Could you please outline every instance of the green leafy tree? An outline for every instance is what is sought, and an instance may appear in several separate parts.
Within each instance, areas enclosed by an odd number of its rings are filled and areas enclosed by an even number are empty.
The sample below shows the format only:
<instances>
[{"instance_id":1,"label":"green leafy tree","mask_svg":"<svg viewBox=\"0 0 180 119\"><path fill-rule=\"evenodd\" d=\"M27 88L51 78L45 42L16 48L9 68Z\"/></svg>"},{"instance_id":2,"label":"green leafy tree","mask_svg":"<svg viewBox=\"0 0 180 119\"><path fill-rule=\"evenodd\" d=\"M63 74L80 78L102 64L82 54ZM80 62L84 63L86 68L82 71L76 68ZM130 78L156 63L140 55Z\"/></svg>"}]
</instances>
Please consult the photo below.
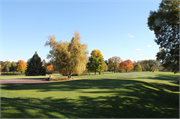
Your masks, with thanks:
<instances>
[{"instance_id":1,"label":"green leafy tree","mask_svg":"<svg viewBox=\"0 0 180 119\"><path fill-rule=\"evenodd\" d=\"M142 72L142 68L140 64L138 64L134 66L134 71L140 72L141 70Z\"/></svg>"},{"instance_id":2,"label":"green leafy tree","mask_svg":"<svg viewBox=\"0 0 180 119\"><path fill-rule=\"evenodd\" d=\"M119 65L121 62L122 61L120 57L115 56L113 57L108 59L108 63L109 69L114 70L114 73L119 70Z\"/></svg>"},{"instance_id":3,"label":"green leafy tree","mask_svg":"<svg viewBox=\"0 0 180 119\"><path fill-rule=\"evenodd\" d=\"M17 72L17 63L16 62L12 62L11 64L10 71L14 72L13 73L13 75L16 70Z\"/></svg>"},{"instance_id":4,"label":"green leafy tree","mask_svg":"<svg viewBox=\"0 0 180 119\"><path fill-rule=\"evenodd\" d=\"M93 50L91 54L91 57L89 57L89 62L87 63L88 69L88 70L96 72L95 73L95 75L98 70L99 74L104 70L104 59L100 51L98 50Z\"/></svg>"},{"instance_id":5,"label":"green leafy tree","mask_svg":"<svg viewBox=\"0 0 180 119\"><path fill-rule=\"evenodd\" d=\"M148 62L145 67L146 69L146 71L150 71L150 67Z\"/></svg>"},{"instance_id":6,"label":"green leafy tree","mask_svg":"<svg viewBox=\"0 0 180 119\"><path fill-rule=\"evenodd\" d=\"M159 45L161 49L160 50L157 54L157 60L159 60L162 64L162 66L168 69L173 69L171 70L175 73L179 71L179 15L180 17L179 6L180 2L177 0L173 0L169 1L162 1L157 12L155 11L150 11L150 15L148 18L148 23L149 29L154 31L156 37L155 42Z\"/></svg>"},{"instance_id":7,"label":"green leafy tree","mask_svg":"<svg viewBox=\"0 0 180 119\"><path fill-rule=\"evenodd\" d=\"M109 57L108 62L108 70L113 72L114 70L114 65L111 57L110 59Z\"/></svg>"},{"instance_id":8,"label":"green leafy tree","mask_svg":"<svg viewBox=\"0 0 180 119\"><path fill-rule=\"evenodd\" d=\"M5 72L9 72L10 71L11 63L10 61L6 61L2 63L3 70L1 71Z\"/></svg>"},{"instance_id":9,"label":"green leafy tree","mask_svg":"<svg viewBox=\"0 0 180 119\"><path fill-rule=\"evenodd\" d=\"M42 75L46 75L46 70L44 66L42 66L42 64L41 59L38 55L36 51L32 58L29 59L27 63L27 70L25 72L26 76L35 76Z\"/></svg>"},{"instance_id":10,"label":"green leafy tree","mask_svg":"<svg viewBox=\"0 0 180 119\"><path fill-rule=\"evenodd\" d=\"M76 74L80 75L85 71L87 62L88 60L86 55L88 54L87 47L87 45L85 44L81 44L81 39L80 34L78 31L74 33L75 37L73 37L70 43L66 41L67 42L63 42L61 41L57 42L56 39L55 35L51 36L48 36L48 40L50 40L46 42L45 46L49 46L52 48L49 52L48 58L51 58L52 62L51 60L52 63L55 62L55 65L53 63L54 67L56 65L57 69L58 70L60 74L67 75L68 75L68 78L71 78L72 74Z\"/></svg>"}]
</instances>

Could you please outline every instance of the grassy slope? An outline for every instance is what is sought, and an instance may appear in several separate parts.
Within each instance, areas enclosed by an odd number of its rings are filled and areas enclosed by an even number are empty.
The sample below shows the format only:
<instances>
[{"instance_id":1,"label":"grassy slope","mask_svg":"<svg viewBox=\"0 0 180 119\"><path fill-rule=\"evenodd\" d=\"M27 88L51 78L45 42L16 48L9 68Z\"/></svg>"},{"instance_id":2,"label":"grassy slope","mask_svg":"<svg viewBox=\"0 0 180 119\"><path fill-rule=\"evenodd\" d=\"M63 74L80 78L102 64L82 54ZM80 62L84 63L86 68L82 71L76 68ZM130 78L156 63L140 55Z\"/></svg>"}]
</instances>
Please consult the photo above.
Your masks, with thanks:
<instances>
[{"instance_id":1,"label":"grassy slope","mask_svg":"<svg viewBox=\"0 0 180 119\"><path fill-rule=\"evenodd\" d=\"M93 118L93 117L102 118L125 118L127 117L132 118L134 117L139 118L143 117L160 118L166 117L167 118L174 117L179 118L179 87L176 83L179 78L179 74L174 74L170 72L141 72L143 73L137 72L139 73L123 73L82 76L83 80L65 81L61 82L57 82L46 84L25 84L5 85L1 85L1 117L8 118L21 118L19 117L28 118L62 118L66 117L73 118L84 118L88 117ZM121 77L126 75L131 75L131 77Z\"/></svg>"}]
</instances>

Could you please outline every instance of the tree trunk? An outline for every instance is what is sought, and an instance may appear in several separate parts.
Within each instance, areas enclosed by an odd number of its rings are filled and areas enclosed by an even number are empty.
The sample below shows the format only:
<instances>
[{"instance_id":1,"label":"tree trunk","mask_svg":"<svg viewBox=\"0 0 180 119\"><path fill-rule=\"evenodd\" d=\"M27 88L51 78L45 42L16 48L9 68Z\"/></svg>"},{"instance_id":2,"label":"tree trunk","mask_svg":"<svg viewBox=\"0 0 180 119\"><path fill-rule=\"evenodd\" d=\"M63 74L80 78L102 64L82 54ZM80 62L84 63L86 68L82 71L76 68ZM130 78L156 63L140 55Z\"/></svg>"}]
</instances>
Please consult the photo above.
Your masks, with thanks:
<instances>
[{"instance_id":1,"label":"tree trunk","mask_svg":"<svg viewBox=\"0 0 180 119\"><path fill-rule=\"evenodd\" d=\"M126 71L127 73L127 70Z\"/></svg>"},{"instance_id":2,"label":"tree trunk","mask_svg":"<svg viewBox=\"0 0 180 119\"><path fill-rule=\"evenodd\" d=\"M68 71L68 78L71 78L72 73L71 72L69 73Z\"/></svg>"},{"instance_id":3,"label":"tree trunk","mask_svg":"<svg viewBox=\"0 0 180 119\"><path fill-rule=\"evenodd\" d=\"M89 74L90 76L90 72L89 70Z\"/></svg>"},{"instance_id":4,"label":"tree trunk","mask_svg":"<svg viewBox=\"0 0 180 119\"><path fill-rule=\"evenodd\" d=\"M95 76L96 74L96 69L95 71Z\"/></svg>"},{"instance_id":5,"label":"tree trunk","mask_svg":"<svg viewBox=\"0 0 180 119\"><path fill-rule=\"evenodd\" d=\"M22 70L21 73L22 75Z\"/></svg>"},{"instance_id":6,"label":"tree trunk","mask_svg":"<svg viewBox=\"0 0 180 119\"><path fill-rule=\"evenodd\" d=\"M99 76L101 74L99 71Z\"/></svg>"}]
</instances>

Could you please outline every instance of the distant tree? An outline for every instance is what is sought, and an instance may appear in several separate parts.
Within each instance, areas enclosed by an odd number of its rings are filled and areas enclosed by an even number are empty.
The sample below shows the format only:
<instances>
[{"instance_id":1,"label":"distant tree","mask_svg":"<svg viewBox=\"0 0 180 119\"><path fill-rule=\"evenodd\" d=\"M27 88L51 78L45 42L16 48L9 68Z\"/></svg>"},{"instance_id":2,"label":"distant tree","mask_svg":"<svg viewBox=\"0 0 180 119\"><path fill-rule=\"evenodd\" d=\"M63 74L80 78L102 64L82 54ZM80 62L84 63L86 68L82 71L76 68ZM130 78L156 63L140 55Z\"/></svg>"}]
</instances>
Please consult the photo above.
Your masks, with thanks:
<instances>
[{"instance_id":1,"label":"distant tree","mask_svg":"<svg viewBox=\"0 0 180 119\"><path fill-rule=\"evenodd\" d=\"M89 60L88 64L87 62L88 68L90 71L94 71L96 75L97 70L99 73L100 74L104 69L104 60L103 56L99 50L93 50L91 53L91 55L89 59Z\"/></svg>"},{"instance_id":2,"label":"distant tree","mask_svg":"<svg viewBox=\"0 0 180 119\"><path fill-rule=\"evenodd\" d=\"M108 70L108 66L104 61L104 71L107 71Z\"/></svg>"},{"instance_id":3,"label":"distant tree","mask_svg":"<svg viewBox=\"0 0 180 119\"><path fill-rule=\"evenodd\" d=\"M42 64L41 59L38 55L36 51L32 58L29 59L27 66L27 70L25 72L26 76L35 76L42 75L46 75L46 70L44 66L42 66Z\"/></svg>"},{"instance_id":4,"label":"distant tree","mask_svg":"<svg viewBox=\"0 0 180 119\"><path fill-rule=\"evenodd\" d=\"M113 72L114 70L114 64L112 58L109 58L108 61L108 70Z\"/></svg>"},{"instance_id":5,"label":"distant tree","mask_svg":"<svg viewBox=\"0 0 180 119\"><path fill-rule=\"evenodd\" d=\"M179 71L179 17L180 15L179 8L180 10L179 5L180 4L179 0L172 0L168 1L162 1L159 6L159 9L156 11L150 11L150 14L148 18L148 23L149 29L154 31L156 37L155 42L159 45L160 45L161 50L156 54L157 60L158 60L163 64L161 65L167 69L172 69L172 73L173 71L175 73Z\"/></svg>"},{"instance_id":6,"label":"distant tree","mask_svg":"<svg viewBox=\"0 0 180 119\"><path fill-rule=\"evenodd\" d=\"M107 64L105 65L108 65L108 60L103 61Z\"/></svg>"},{"instance_id":7,"label":"distant tree","mask_svg":"<svg viewBox=\"0 0 180 119\"><path fill-rule=\"evenodd\" d=\"M147 63L145 69L146 67L146 71L150 71L150 68L149 63Z\"/></svg>"},{"instance_id":8,"label":"distant tree","mask_svg":"<svg viewBox=\"0 0 180 119\"><path fill-rule=\"evenodd\" d=\"M11 64L10 71L14 72L13 73L13 75L16 70L17 72L17 63L16 62L12 62Z\"/></svg>"},{"instance_id":9,"label":"distant tree","mask_svg":"<svg viewBox=\"0 0 180 119\"><path fill-rule=\"evenodd\" d=\"M135 69L134 68L133 64L131 60L127 60L122 62L119 64L119 69L122 70L126 70L126 73L128 69L129 70Z\"/></svg>"},{"instance_id":10,"label":"distant tree","mask_svg":"<svg viewBox=\"0 0 180 119\"><path fill-rule=\"evenodd\" d=\"M113 69L114 71L114 73L119 70L119 65L121 61L122 61L120 57L115 56L113 57L108 59L109 63L108 62L110 69Z\"/></svg>"},{"instance_id":11,"label":"distant tree","mask_svg":"<svg viewBox=\"0 0 180 119\"><path fill-rule=\"evenodd\" d=\"M140 72L141 70L142 72L142 68L140 64L138 64L134 66L134 71Z\"/></svg>"},{"instance_id":12,"label":"distant tree","mask_svg":"<svg viewBox=\"0 0 180 119\"><path fill-rule=\"evenodd\" d=\"M53 64L51 63L47 66L46 67L46 71L50 73L52 70L53 72Z\"/></svg>"},{"instance_id":13,"label":"distant tree","mask_svg":"<svg viewBox=\"0 0 180 119\"><path fill-rule=\"evenodd\" d=\"M26 62L22 61L24 60L19 60L17 63L17 70L19 73L20 71L22 75L22 71L23 72L27 69L27 65Z\"/></svg>"},{"instance_id":14,"label":"distant tree","mask_svg":"<svg viewBox=\"0 0 180 119\"><path fill-rule=\"evenodd\" d=\"M73 37L70 43L66 41L67 42L61 42L63 41L56 42L56 38L54 34L53 36L48 36L48 40L45 45L48 46L49 46L53 49L49 51L49 54L47 58L51 58L52 61L55 62L55 65L60 74L67 75L68 75L68 78L71 78L72 74L76 74L80 75L84 72L86 68L86 64L88 60L86 55L88 54L87 47L87 45L85 44L81 44L81 39L80 34L78 31L74 33L75 37Z\"/></svg>"},{"instance_id":15,"label":"distant tree","mask_svg":"<svg viewBox=\"0 0 180 119\"><path fill-rule=\"evenodd\" d=\"M5 72L9 72L10 71L11 63L10 61L6 61L2 63L2 67L3 67L2 71Z\"/></svg>"},{"instance_id":16,"label":"distant tree","mask_svg":"<svg viewBox=\"0 0 180 119\"><path fill-rule=\"evenodd\" d=\"M151 67L151 71L154 72L155 71L159 71L159 68L158 70L157 65L156 67L155 65Z\"/></svg>"}]
</instances>

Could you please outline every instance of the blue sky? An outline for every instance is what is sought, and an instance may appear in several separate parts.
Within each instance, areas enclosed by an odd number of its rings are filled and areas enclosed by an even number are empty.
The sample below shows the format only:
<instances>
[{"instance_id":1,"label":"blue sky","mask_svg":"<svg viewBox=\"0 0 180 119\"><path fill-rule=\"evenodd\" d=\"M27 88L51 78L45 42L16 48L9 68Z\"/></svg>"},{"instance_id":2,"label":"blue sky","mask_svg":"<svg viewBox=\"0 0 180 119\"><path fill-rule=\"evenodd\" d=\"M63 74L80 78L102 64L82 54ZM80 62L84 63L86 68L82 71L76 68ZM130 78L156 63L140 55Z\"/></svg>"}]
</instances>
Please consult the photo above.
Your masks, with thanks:
<instances>
[{"instance_id":1,"label":"blue sky","mask_svg":"<svg viewBox=\"0 0 180 119\"><path fill-rule=\"evenodd\" d=\"M43 1L29 0L27 1L1 1L1 61L15 61L22 60L26 61L33 56L36 50L42 60L44 59L47 61L46 57L50 50L49 46L43 46L47 40L47 36L51 35L55 35L57 41L61 40L70 42L71 38L72 38L75 31L78 30L82 38L80 42L88 44L89 56L93 49L97 49L100 50L105 60L114 56L119 56L123 60L129 59L133 61L148 59L156 59L155 55L159 50L159 46L154 42L155 36L153 32L148 29L147 23L147 19L151 10L156 12L160 4L161 0L153 0L135 1L131 0L127 1L123 0L110 1L106 0L92 1L79 0L74 2L69 0L65 2L61 0L47 1Z\"/></svg>"}]
</instances>

